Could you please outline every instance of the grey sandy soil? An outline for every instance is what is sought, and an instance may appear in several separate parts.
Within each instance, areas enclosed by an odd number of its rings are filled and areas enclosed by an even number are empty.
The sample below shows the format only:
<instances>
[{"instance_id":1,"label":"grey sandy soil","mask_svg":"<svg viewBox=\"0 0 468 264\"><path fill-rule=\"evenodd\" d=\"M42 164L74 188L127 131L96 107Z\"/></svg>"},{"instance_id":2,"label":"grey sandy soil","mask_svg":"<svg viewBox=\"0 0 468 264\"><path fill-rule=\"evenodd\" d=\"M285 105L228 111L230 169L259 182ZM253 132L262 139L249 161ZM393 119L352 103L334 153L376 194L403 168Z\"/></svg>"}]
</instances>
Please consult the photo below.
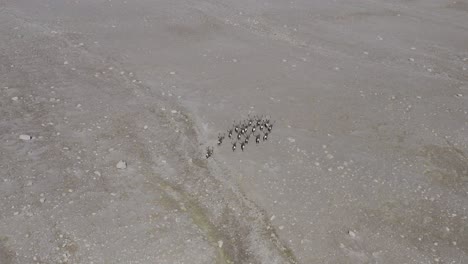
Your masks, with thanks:
<instances>
[{"instance_id":1,"label":"grey sandy soil","mask_svg":"<svg viewBox=\"0 0 468 264\"><path fill-rule=\"evenodd\" d=\"M0 263L468 263L468 3L464 1L154 1L145 0L125 1L44 1L8 0L0 3ZM277 121L269 142L234 153L225 145L215 149L214 158L205 160L203 148L215 144L216 136L233 122L250 114L269 114ZM127 169L115 168L119 160L127 161ZM18 138L24 134L32 136L31 141Z\"/></svg>"}]
</instances>

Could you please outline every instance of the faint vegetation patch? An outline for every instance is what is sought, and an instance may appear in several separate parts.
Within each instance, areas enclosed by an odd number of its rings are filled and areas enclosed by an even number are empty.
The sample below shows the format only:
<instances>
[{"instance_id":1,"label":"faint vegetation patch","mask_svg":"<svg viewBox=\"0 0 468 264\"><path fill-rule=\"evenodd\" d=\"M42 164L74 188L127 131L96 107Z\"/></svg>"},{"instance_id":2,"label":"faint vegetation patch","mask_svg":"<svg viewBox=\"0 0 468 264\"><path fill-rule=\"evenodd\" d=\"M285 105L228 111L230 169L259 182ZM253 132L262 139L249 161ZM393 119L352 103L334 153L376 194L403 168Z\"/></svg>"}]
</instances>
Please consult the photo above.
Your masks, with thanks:
<instances>
[{"instance_id":1,"label":"faint vegetation patch","mask_svg":"<svg viewBox=\"0 0 468 264\"><path fill-rule=\"evenodd\" d=\"M183 38L200 41L208 38L212 37L214 33L218 33L222 31L222 22L215 18L199 10L193 10L188 14L177 21L173 22L166 26L166 30L174 35L178 37Z\"/></svg>"},{"instance_id":2,"label":"faint vegetation patch","mask_svg":"<svg viewBox=\"0 0 468 264\"><path fill-rule=\"evenodd\" d=\"M446 5L447 8L453 9L461 11L468 12L468 3L458 0L460 1L455 1L451 2Z\"/></svg>"},{"instance_id":3,"label":"faint vegetation patch","mask_svg":"<svg viewBox=\"0 0 468 264\"><path fill-rule=\"evenodd\" d=\"M331 18L328 18L328 20L344 21L348 22L353 21L358 21L367 20L372 18L385 17L392 17L396 16L400 13L394 10L386 9L387 10L383 10L372 12L367 10L352 12L341 15L335 16Z\"/></svg>"},{"instance_id":4,"label":"faint vegetation patch","mask_svg":"<svg viewBox=\"0 0 468 264\"><path fill-rule=\"evenodd\" d=\"M420 250L431 254L457 244L457 248L467 253L468 245L468 226L465 221L463 216L457 214L447 213L445 209L439 207L429 200L409 200L391 200L384 203L379 208L369 209L365 209L357 229L364 228L370 228L372 233L384 232L389 234L395 238L403 240L412 245ZM433 247L437 240L439 247Z\"/></svg>"},{"instance_id":5,"label":"faint vegetation patch","mask_svg":"<svg viewBox=\"0 0 468 264\"><path fill-rule=\"evenodd\" d=\"M430 164L428 169L424 173L428 176L435 182L447 187L462 187L463 185L468 183L468 159L461 150L452 145L448 147L442 147L434 145L427 145L418 153L429 160Z\"/></svg>"},{"instance_id":6,"label":"faint vegetation patch","mask_svg":"<svg viewBox=\"0 0 468 264\"><path fill-rule=\"evenodd\" d=\"M14 259L15 253L7 247L7 243L8 239L9 238L0 236L0 263L5 264L10 264L14 263Z\"/></svg>"},{"instance_id":7,"label":"faint vegetation patch","mask_svg":"<svg viewBox=\"0 0 468 264\"><path fill-rule=\"evenodd\" d=\"M55 234L55 244L56 242L58 248L60 249L61 253L58 257L59 264L60 263L72 263L79 262L77 255L79 248L78 244L76 242L72 237L72 236L61 230L57 230Z\"/></svg>"}]
</instances>

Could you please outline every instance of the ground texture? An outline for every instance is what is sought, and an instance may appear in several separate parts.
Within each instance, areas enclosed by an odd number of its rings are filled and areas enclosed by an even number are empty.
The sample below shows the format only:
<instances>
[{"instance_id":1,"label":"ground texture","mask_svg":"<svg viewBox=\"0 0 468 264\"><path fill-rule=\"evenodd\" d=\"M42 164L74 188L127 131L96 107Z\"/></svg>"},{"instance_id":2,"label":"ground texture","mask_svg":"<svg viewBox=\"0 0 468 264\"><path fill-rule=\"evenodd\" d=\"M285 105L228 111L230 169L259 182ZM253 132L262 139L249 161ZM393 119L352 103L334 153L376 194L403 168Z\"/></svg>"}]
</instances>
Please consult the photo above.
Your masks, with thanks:
<instances>
[{"instance_id":1,"label":"ground texture","mask_svg":"<svg viewBox=\"0 0 468 264\"><path fill-rule=\"evenodd\" d=\"M468 263L468 1L396 1L370 0L348 1L248 1L52 0L46 1L0 0L0 263L388 263ZM232 152L229 139L214 149L213 158L205 159L205 146L215 146L218 134L250 114L268 114L277 122L267 142L257 145L249 143L244 151Z\"/></svg>"}]
</instances>

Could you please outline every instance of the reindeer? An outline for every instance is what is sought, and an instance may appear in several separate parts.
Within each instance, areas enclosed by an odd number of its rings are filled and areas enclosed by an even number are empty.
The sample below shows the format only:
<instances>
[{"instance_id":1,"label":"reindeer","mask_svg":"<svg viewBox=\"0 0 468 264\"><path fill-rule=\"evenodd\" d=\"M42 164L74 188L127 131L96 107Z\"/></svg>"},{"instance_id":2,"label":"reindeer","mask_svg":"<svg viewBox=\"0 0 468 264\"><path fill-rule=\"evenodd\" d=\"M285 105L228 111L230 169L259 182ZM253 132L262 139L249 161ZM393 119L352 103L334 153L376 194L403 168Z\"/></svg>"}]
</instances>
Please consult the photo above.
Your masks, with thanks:
<instances>
[{"instance_id":1,"label":"reindeer","mask_svg":"<svg viewBox=\"0 0 468 264\"><path fill-rule=\"evenodd\" d=\"M212 156L214 152L214 148L212 147L207 147L206 150L206 155L205 155L207 159L211 157Z\"/></svg>"},{"instance_id":2,"label":"reindeer","mask_svg":"<svg viewBox=\"0 0 468 264\"><path fill-rule=\"evenodd\" d=\"M222 143L225 137L225 136L224 132L221 136L220 132L218 135L218 140L217 144L219 147Z\"/></svg>"}]
</instances>

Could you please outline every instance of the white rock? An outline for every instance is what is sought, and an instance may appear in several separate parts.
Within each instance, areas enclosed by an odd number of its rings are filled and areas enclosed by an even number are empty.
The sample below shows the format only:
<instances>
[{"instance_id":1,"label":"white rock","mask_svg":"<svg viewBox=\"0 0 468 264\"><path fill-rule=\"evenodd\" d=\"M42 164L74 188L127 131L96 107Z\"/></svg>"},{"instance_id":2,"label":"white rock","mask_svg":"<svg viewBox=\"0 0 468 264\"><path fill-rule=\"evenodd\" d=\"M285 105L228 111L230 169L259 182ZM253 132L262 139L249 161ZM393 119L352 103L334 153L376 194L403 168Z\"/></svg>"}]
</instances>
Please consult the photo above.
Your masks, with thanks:
<instances>
[{"instance_id":1,"label":"white rock","mask_svg":"<svg viewBox=\"0 0 468 264\"><path fill-rule=\"evenodd\" d=\"M27 140L31 140L33 138L29 135L28 135L22 134L24 135L20 135L19 138L19 139L29 141Z\"/></svg>"},{"instance_id":2,"label":"white rock","mask_svg":"<svg viewBox=\"0 0 468 264\"><path fill-rule=\"evenodd\" d=\"M278 227L281 231L282 230L284 229L284 225L283 227L282 225Z\"/></svg>"},{"instance_id":3,"label":"white rock","mask_svg":"<svg viewBox=\"0 0 468 264\"><path fill-rule=\"evenodd\" d=\"M176 73L173 71L170 72L171 75L175 75Z\"/></svg>"},{"instance_id":4,"label":"white rock","mask_svg":"<svg viewBox=\"0 0 468 264\"><path fill-rule=\"evenodd\" d=\"M120 161L116 164L116 167L119 169L126 169L127 167L127 163L124 161L122 160Z\"/></svg>"},{"instance_id":5,"label":"white rock","mask_svg":"<svg viewBox=\"0 0 468 264\"><path fill-rule=\"evenodd\" d=\"M463 94L460 93L455 96L459 97L463 97Z\"/></svg>"},{"instance_id":6,"label":"white rock","mask_svg":"<svg viewBox=\"0 0 468 264\"><path fill-rule=\"evenodd\" d=\"M40 203L44 203L45 202L45 198L40 198Z\"/></svg>"},{"instance_id":7,"label":"white rock","mask_svg":"<svg viewBox=\"0 0 468 264\"><path fill-rule=\"evenodd\" d=\"M223 242L224 241L220 240L218 242L218 247L221 248L222 248L223 244Z\"/></svg>"},{"instance_id":8,"label":"white rock","mask_svg":"<svg viewBox=\"0 0 468 264\"><path fill-rule=\"evenodd\" d=\"M94 174L98 176L101 176L101 173L98 171L94 171Z\"/></svg>"},{"instance_id":9,"label":"white rock","mask_svg":"<svg viewBox=\"0 0 468 264\"><path fill-rule=\"evenodd\" d=\"M18 97L16 96L14 97L12 97L11 100L16 101L18 100Z\"/></svg>"},{"instance_id":10,"label":"white rock","mask_svg":"<svg viewBox=\"0 0 468 264\"><path fill-rule=\"evenodd\" d=\"M295 139L290 137L288 137L288 141L292 143L295 142Z\"/></svg>"},{"instance_id":11,"label":"white rock","mask_svg":"<svg viewBox=\"0 0 468 264\"><path fill-rule=\"evenodd\" d=\"M172 113L174 114L178 112L175 110L171 110L171 114Z\"/></svg>"},{"instance_id":12,"label":"white rock","mask_svg":"<svg viewBox=\"0 0 468 264\"><path fill-rule=\"evenodd\" d=\"M355 232L354 232L350 230L349 232L348 230L348 234L353 238L357 237L356 236Z\"/></svg>"},{"instance_id":13,"label":"white rock","mask_svg":"<svg viewBox=\"0 0 468 264\"><path fill-rule=\"evenodd\" d=\"M148 127L146 124L143 128L146 130Z\"/></svg>"}]
</instances>

